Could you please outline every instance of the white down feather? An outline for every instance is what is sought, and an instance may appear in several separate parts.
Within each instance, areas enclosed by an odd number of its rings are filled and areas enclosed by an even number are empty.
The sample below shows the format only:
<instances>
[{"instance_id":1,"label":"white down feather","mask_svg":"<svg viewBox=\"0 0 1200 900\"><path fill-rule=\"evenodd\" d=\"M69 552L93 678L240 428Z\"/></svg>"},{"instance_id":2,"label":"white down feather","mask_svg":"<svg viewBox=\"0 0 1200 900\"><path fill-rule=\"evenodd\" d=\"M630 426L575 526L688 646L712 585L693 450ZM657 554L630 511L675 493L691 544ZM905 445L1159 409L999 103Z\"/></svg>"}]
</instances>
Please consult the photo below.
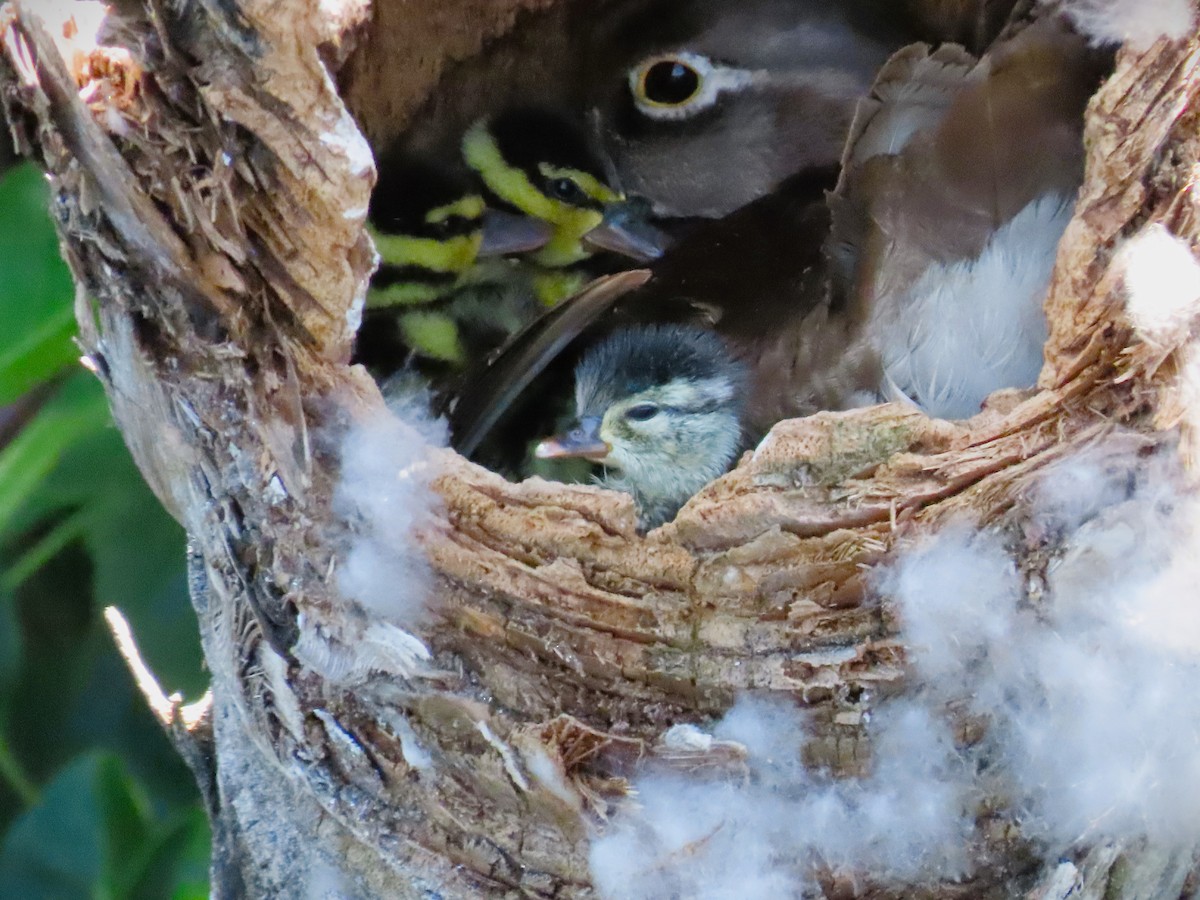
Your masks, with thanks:
<instances>
[{"instance_id":1,"label":"white down feather","mask_svg":"<svg viewBox=\"0 0 1200 900\"><path fill-rule=\"evenodd\" d=\"M885 306L875 328L885 376L879 393L890 400L906 399L932 416L954 419L973 416L989 393L1002 388L1033 386L1040 372L1047 333L1043 302L1055 261L1058 242L1070 218L1074 199L1049 193L1031 202L993 235L978 258L947 265L932 264L910 288Z\"/></svg>"}]
</instances>

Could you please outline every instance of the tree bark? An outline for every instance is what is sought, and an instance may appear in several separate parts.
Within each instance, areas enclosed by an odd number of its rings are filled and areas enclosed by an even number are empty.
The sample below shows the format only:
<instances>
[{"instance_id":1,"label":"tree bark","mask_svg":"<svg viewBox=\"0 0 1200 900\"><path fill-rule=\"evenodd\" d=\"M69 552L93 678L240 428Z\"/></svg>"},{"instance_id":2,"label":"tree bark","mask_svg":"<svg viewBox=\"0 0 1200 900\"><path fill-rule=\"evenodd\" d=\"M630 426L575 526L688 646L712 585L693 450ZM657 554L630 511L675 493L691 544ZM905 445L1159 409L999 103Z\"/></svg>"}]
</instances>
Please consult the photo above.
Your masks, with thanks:
<instances>
[{"instance_id":1,"label":"tree bark","mask_svg":"<svg viewBox=\"0 0 1200 900\"><path fill-rule=\"evenodd\" d=\"M1117 241L1161 223L1196 250L1200 228L1191 182L1200 160L1200 42L1160 42L1142 54L1125 51L1087 112L1088 179L1062 246L1046 310L1052 327L1038 389L997 395L975 419L949 424L891 405L780 423L762 448L691 501L672 524L641 537L628 496L536 480L514 485L446 451L436 452L433 486L443 503L418 534L436 583L434 614L411 634L338 595L336 574L352 525L336 506L339 435L383 411L376 385L347 362L374 255L362 223L373 180L371 153L328 70L340 65L363 131L381 142L401 128L449 68L550 0L472 0L317 6L304 0L153 0L124 7L106 49L89 51L87 67L68 67L32 0L3 7L0 96L22 152L36 154L53 179L65 255L77 279L82 346L105 384L117 422L147 481L192 537L194 598L212 684L212 713L193 722L191 761L211 791L216 896L305 897L313 884L339 885L348 896L592 896L587 842L624 803L638 762L699 766L665 751L662 736L675 722L712 723L747 689L794 698L814 716L806 761L851 775L869 765L868 716L877 702L906 690L905 651L894 614L871 589L870 574L908 540L963 516L1018 532L1031 517L1027 488L1045 467L1114 432L1190 457L1196 441L1184 372L1193 340L1190 320L1152 342L1139 336L1126 314ZM1008 829L992 828L981 839L976 880L920 889L927 896L1061 896L1068 881L1090 897L1179 895L1192 856L1149 848L1100 846L1064 869L1030 864ZM1026 547L1025 571L1043 575L1050 553ZM869 885L858 896L917 896ZM829 896L853 896L831 879Z\"/></svg>"}]
</instances>

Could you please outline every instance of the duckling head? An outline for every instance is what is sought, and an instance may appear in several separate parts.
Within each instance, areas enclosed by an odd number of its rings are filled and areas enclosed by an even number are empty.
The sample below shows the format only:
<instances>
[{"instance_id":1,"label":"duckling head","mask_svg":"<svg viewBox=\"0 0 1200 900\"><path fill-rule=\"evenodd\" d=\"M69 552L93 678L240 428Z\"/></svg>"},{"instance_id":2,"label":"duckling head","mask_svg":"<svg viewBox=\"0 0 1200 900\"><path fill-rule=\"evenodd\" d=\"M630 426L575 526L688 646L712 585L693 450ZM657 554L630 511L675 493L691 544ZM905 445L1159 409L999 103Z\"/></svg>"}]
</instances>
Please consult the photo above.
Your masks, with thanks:
<instances>
[{"instance_id":1,"label":"duckling head","mask_svg":"<svg viewBox=\"0 0 1200 900\"><path fill-rule=\"evenodd\" d=\"M535 453L540 458L585 457L603 465L602 485L632 494L639 509L639 523L647 529L669 521L688 498L729 468L743 445L740 422L745 371L713 332L693 326L662 325L629 328L617 331L584 354L575 371L577 425L565 434L540 442Z\"/></svg>"},{"instance_id":2,"label":"duckling head","mask_svg":"<svg viewBox=\"0 0 1200 900\"><path fill-rule=\"evenodd\" d=\"M463 137L463 156L468 166L475 171L497 201L524 215L539 219L551 225L553 232L547 244L530 257L542 266L565 267L588 258L593 250L581 239L603 221L606 207L625 199L609 185L604 169L580 127L556 112L539 109L515 109L475 123Z\"/></svg>"}]
</instances>

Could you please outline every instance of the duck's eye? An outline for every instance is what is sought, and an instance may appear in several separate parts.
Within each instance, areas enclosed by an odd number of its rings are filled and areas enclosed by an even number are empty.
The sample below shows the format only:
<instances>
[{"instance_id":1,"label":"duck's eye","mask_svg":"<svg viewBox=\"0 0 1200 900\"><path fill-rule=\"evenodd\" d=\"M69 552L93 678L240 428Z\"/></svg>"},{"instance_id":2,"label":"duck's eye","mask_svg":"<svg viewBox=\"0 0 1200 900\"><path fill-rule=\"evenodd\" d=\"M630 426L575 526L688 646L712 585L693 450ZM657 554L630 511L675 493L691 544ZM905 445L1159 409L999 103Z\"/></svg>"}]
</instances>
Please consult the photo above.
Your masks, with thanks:
<instances>
[{"instance_id":1,"label":"duck's eye","mask_svg":"<svg viewBox=\"0 0 1200 900\"><path fill-rule=\"evenodd\" d=\"M637 421L645 421L654 417L659 411L659 407L651 403L643 403L630 407L625 413L625 417L630 420Z\"/></svg>"},{"instance_id":2,"label":"duck's eye","mask_svg":"<svg viewBox=\"0 0 1200 900\"><path fill-rule=\"evenodd\" d=\"M640 81L640 96L648 102L666 106L679 106L694 98L699 91L702 83L702 74L694 67L681 59L663 59L653 63L643 71Z\"/></svg>"},{"instance_id":3,"label":"duck's eye","mask_svg":"<svg viewBox=\"0 0 1200 900\"><path fill-rule=\"evenodd\" d=\"M629 87L637 109L648 117L663 120L683 119L698 113L714 104L722 92L741 89L753 82L755 75L750 71L717 64L703 55L687 52L679 52L658 55L647 58L628 72Z\"/></svg>"},{"instance_id":4,"label":"duck's eye","mask_svg":"<svg viewBox=\"0 0 1200 900\"><path fill-rule=\"evenodd\" d=\"M553 198L572 205L587 205L588 197L581 187L573 180L567 177L559 177L548 181L548 192Z\"/></svg>"}]
</instances>

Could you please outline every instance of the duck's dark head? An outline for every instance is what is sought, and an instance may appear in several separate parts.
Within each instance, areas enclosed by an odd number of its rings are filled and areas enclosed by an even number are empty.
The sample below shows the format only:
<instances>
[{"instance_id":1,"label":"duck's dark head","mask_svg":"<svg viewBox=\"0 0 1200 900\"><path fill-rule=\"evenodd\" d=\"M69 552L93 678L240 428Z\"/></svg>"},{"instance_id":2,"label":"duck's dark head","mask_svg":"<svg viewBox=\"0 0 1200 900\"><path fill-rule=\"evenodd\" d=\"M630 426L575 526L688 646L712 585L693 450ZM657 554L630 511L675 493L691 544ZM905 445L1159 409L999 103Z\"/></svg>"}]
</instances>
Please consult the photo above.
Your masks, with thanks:
<instances>
[{"instance_id":1,"label":"duck's dark head","mask_svg":"<svg viewBox=\"0 0 1200 900\"><path fill-rule=\"evenodd\" d=\"M634 494L643 527L653 527L669 519L690 496L729 468L742 446L740 418L746 373L717 336L704 328L682 325L630 327L616 332L584 354L575 371L577 425L563 435L541 442L536 453L543 458L586 457L605 466L604 485Z\"/></svg>"},{"instance_id":2,"label":"duck's dark head","mask_svg":"<svg viewBox=\"0 0 1200 900\"><path fill-rule=\"evenodd\" d=\"M809 0L632 0L623 4L627 12L599 23L589 78L597 141L613 164L623 187L652 199L658 216L719 218L765 194L793 172L838 163L859 97L868 91L880 66L893 52L914 38L893 28L890 15L870 13L861 7L902 6L874 2Z\"/></svg>"}]
</instances>

